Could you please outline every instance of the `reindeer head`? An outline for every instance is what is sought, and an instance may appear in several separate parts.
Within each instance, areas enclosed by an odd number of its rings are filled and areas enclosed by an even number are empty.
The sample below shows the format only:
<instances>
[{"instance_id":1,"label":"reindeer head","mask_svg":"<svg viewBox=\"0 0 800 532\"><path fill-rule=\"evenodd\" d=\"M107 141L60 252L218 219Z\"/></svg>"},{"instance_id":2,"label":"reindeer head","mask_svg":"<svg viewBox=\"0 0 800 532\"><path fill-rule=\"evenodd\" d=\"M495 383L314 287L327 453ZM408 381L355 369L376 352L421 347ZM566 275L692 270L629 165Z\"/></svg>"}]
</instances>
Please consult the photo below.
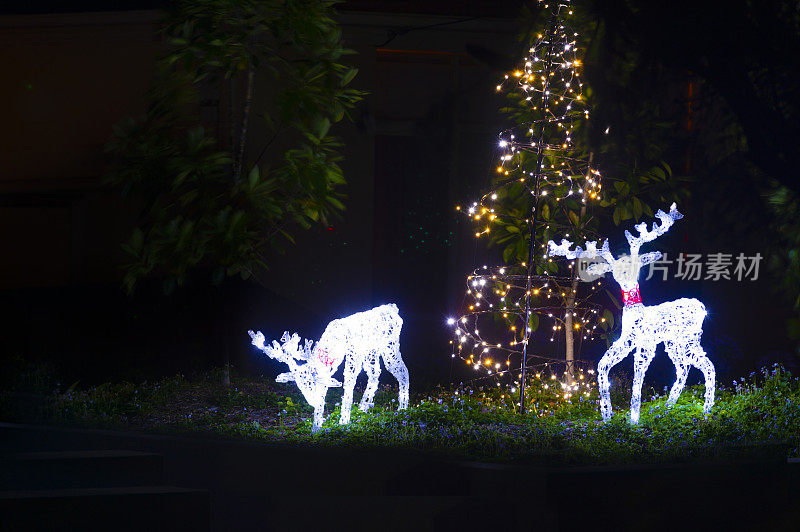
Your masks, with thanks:
<instances>
[{"instance_id":1,"label":"reindeer head","mask_svg":"<svg viewBox=\"0 0 800 532\"><path fill-rule=\"evenodd\" d=\"M558 245L552 241L548 242L550 255L561 255L569 259L602 257L607 262L592 264L587 268L587 272L593 275L599 275L611 271L615 280L626 293L635 288L638 283L638 278L641 267L661 259L661 253L657 251L639 255L639 250L642 244L650 241L667 232L674 222L684 216L677 211L675 203L673 203L668 214L660 210L655 215L662 222L660 226L654 222L651 230L648 231L646 222L635 226L639 233L636 237L626 230L625 235L630 247L630 255L620 257L615 259L609 250L608 240L605 240L600 250L597 249L597 241L586 242L586 251L577 246L575 250L571 250L573 243L565 239Z\"/></svg>"},{"instance_id":2,"label":"reindeer head","mask_svg":"<svg viewBox=\"0 0 800 532\"><path fill-rule=\"evenodd\" d=\"M314 344L313 340L305 340L302 349L300 345L300 337L297 333L290 335L287 330L281 337L282 345L275 341L270 345L266 345L263 333L248 331L252 340L252 344L270 357L288 365L290 371L277 376L275 381L283 383L294 381L308 402L313 405L323 398L327 388L341 386L341 383L331 377L334 368L329 367L320 357L312 356ZM298 365L297 361L305 361L306 364Z\"/></svg>"}]
</instances>

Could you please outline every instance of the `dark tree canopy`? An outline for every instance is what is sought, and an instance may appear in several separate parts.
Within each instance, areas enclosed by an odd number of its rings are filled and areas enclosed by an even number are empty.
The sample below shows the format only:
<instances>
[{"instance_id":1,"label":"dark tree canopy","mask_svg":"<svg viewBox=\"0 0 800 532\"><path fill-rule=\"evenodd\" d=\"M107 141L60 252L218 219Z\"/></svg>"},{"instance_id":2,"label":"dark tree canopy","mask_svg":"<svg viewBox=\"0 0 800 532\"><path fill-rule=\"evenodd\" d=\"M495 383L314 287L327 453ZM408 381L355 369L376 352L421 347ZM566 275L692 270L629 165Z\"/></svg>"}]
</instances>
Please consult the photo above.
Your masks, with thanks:
<instances>
[{"instance_id":1,"label":"dark tree canopy","mask_svg":"<svg viewBox=\"0 0 800 532\"><path fill-rule=\"evenodd\" d=\"M143 204L139 224L125 248L131 258L124 284L130 291L141 277L153 274L165 277L167 290L184 282L194 269L212 270L215 282L228 275L257 276L266 266L266 253L291 237L292 227L306 228L342 210L344 177L339 166L341 144L330 130L361 97L361 92L347 87L358 71L342 62L351 51L344 47L332 3L324 0L202 0L179 2L166 19L163 30L167 48L159 63L147 115L120 123L108 148L112 161L111 181ZM256 120L269 132L266 138L253 138L248 128ZM210 124L202 116L209 101L215 104L218 119Z\"/></svg>"}]
</instances>

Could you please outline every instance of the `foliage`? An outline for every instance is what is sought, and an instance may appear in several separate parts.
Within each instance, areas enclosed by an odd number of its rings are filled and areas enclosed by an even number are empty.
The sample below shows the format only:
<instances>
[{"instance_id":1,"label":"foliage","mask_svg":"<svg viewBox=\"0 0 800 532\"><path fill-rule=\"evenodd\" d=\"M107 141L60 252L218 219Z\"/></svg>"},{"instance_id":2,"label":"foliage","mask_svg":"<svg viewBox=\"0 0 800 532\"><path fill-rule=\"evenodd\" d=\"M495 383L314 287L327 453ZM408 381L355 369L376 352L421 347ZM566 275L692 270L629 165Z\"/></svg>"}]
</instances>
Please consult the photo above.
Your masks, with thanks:
<instances>
[{"instance_id":1,"label":"foliage","mask_svg":"<svg viewBox=\"0 0 800 532\"><path fill-rule=\"evenodd\" d=\"M215 282L229 275L254 276L266 265L265 254L285 241L291 242L290 226L306 228L344 209L341 189L345 182L339 163L341 142L329 133L363 95L348 86L358 71L341 61L352 51L345 48L330 0L189 0L178 3L162 29L168 48L159 62L147 112L143 117L129 119L115 127L113 140L106 146L111 158L110 180L143 206L139 224L124 248L131 259L124 283L130 292L141 277L165 273L167 290L183 283L194 268L212 268ZM219 116L211 128L201 114L209 102L216 102ZM267 138L254 139L249 125L255 121L268 132Z\"/></svg>"},{"instance_id":2,"label":"foliage","mask_svg":"<svg viewBox=\"0 0 800 532\"><path fill-rule=\"evenodd\" d=\"M762 456L800 456L800 380L777 365L718 389L716 404L710 416L702 416L703 386L688 387L674 408L665 409L666 396L650 389L638 426L628 424L626 408L631 388L619 381L611 394L617 413L607 424L600 421L596 390L588 396L560 402L540 386L531 387L527 394L548 407L520 416L505 398L506 392L492 385L484 389L464 386L453 389L438 388L413 398L409 410L396 411L396 389L382 385L375 397L376 406L367 413L355 411L349 426L338 426L338 395L328 394L332 409L320 433L312 435L308 408L291 385L279 386L259 380L249 380L234 376L233 386L227 390L220 385L218 376L212 373L190 381L180 376L150 384L106 384L86 390L69 390L52 396L40 419L76 424L168 432L210 433L231 438L289 443L302 446L415 449L477 459L555 464L616 464L726 460ZM13 413L6 412L3 419L13 419Z\"/></svg>"},{"instance_id":3,"label":"foliage","mask_svg":"<svg viewBox=\"0 0 800 532\"><path fill-rule=\"evenodd\" d=\"M595 139L602 135L602 129L610 125L609 148L602 148L603 161L635 161L644 169L660 158L692 175L693 208L705 215L696 231L703 235L703 244L714 250L727 249L770 257L768 272L775 277L776 315L793 314L788 321L790 336L800 340L800 309L794 306L800 292L800 270L790 256L798 247L792 236L798 233L789 203L800 191L800 182L795 177L800 136L797 99L800 82L796 65L800 43L800 16L793 5L775 0L731 3L721 10L712 2L661 3L644 0L617 2L582 0L578 12L585 16L585 35L593 35L587 51L586 77L594 92ZM769 223L776 231L752 231Z\"/></svg>"},{"instance_id":4,"label":"foliage","mask_svg":"<svg viewBox=\"0 0 800 532\"><path fill-rule=\"evenodd\" d=\"M800 17L794 5L777 0L747 1L727 4L723 11L714 3L681 1L668 4L639 0L629 0L625 2L600 2L592 0L584 3L590 10L590 16L606 28L605 49L615 54L636 53L641 59L640 64L669 73L673 78L690 76L705 83L709 89L703 91L711 106L722 102L740 127L747 144L747 158L768 175L798 192L798 182L792 177L798 156L796 148L798 137L796 96L800 82L795 65L797 61L796 51L800 45ZM672 38L678 34L683 36L679 39Z\"/></svg>"},{"instance_id":5,"label":"foliage","mask_svg":"<svg viewBox=\"0 0 800 532\"><path fill-rule=\"evenodd\" d=\"M773 227L778 239L777 245L769 257L768 267L776 272L780 272L778 286L780 292L784 298L790 299L794 315L787 320L789 336L800 345L800 199L796 193L781 185L776 183L770 188L767 198L768 203L773 213Z\"/></svg>"},{"instance_id":6,"label":"foliage","mask_svg":"<svg viewBox=\"0 0 800 532\"><path fill-rule=\"evenodd\" d=\"M640 171L636 168L628 175L612 181L613 191L600 204L604 207L613 207L611 212L614 225L618 225L629 220L638 223L643 216L649 219L654 217L654 210L650 203L656 203L656 210L677 201L682 195L676 188L684 178L673 176L671 166L664 162L645 171Z\"/></svg>"},{"instance_id":7,"label":"foliage","mask_svg":"<svg viewBox=\"0 0 800 532\"><path fill-rule=\"evenodd\" d=\"M0 390L7 390L24 393L45 394L50 392L60 386L59 375L55 364L49 360L30 362L18 355L14 355L5 359L2 373L0 373Z\"/></svg>"}]
</instances>

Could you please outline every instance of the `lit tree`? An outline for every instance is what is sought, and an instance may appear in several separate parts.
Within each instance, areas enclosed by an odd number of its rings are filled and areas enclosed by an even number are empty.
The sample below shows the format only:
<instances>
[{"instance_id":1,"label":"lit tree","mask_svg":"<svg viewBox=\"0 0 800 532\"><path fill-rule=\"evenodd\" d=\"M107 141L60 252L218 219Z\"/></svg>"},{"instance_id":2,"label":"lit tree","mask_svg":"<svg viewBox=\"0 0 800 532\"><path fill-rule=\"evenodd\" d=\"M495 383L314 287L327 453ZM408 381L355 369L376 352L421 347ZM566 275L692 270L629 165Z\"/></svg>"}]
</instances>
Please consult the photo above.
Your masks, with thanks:
<instances>
[{"instance_id":1,"label":"lit tree","mask_svg":"<svg viewBox=\"0 0 800 532\"><path fill-rule=\"evenodd\" d=\"M476 224L476 237L488 237L491 244L502 246L503 266L478 268L468 278L467 301L463 316L450 320L455 332L453 356L488 374L511 374L519 364L521 369L520 382L526 382L526 368L531 361L548 362L556 359L532 351L531 335L544 320L552 329L551 342L564 332L566 349L567 375L563 396L568 398L578 393L588 393L582 386L586 381L574 379L575 341L592 338L604 320L599 306L590 299L600 283L579 283L575 262L558 263L546 256L546 243L552 231L579 239L593 237L596 220L592 213L592 205L600 200L602 188L600 174L592 165L592 155L577 142L590 115L581 78L582 53L578 46L578 34L567 26L573 12L569 0L556 3L541 2L548 16L545 30L536 36L520 68L507 75L496 90L508 92L512 105L507 109L517 125L499 134L499 147L502 151L493 188L470 206L456 208L466 213ZM524 386L520 386L520 407L525 410Z\"/></svg>"}]
</instances>

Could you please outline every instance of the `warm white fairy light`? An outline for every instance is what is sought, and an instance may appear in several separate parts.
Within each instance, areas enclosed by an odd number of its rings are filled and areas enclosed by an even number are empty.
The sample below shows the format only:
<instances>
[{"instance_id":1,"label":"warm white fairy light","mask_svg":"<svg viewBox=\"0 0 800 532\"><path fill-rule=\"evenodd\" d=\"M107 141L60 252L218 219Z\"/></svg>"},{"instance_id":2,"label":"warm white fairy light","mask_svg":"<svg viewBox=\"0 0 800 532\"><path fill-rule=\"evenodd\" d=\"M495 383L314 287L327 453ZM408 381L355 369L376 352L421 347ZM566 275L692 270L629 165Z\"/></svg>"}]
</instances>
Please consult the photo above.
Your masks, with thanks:
<instances>
[{"instance_id":1,"label":"warm white fairy light","mask_svg":"<svg viewBox=\"0 0 800 532\"><path fill-rule=\"evenodd\" d=\"M522 196L535 198L540 205L579 195L584 204L601 199L601 176L575 148L576 131L580 124L589 118L581 77L582 53L578 43L578 34L569 29L567 21L572 14L569 1L554 3L542 2L550 16L549 29L538 36L517 69L506 75L496 90L516 92L532 117L531 122L500 133L497 146L500 151L494 187L479 200L455 209L467 215L476 226L475 238L496 236L495 227L532 223L528 217L520 220L503 208L507 201ZM453 353L477 371L489 373L492 369L483 362L493 356L503 361L504 374L511 374L511 357L518 357L526 347L526 355L538 361L552 360L553 353L534 353L527 340L526 299L531 298L531 314L552 322L552 341L564 332L565 318L564 312L566 288L571 284L573 278L550 276L545 282L539 275L528 290L529 264L524 262L497 268L478 268L467 280L467 297L462 316L454 321ZM571 319L580 340L593 338L600 330L600 307L589 299L600 286L593 284L569 304L574 307ZM547 229L541 216L537 221L537 236ZM547 250L542 242L536 242L538 258ZM483 336L477 333L478 322L486 323ZM525 163L526 159L538 164Z\"/></svg>"},{"instance_id":2,"label":"warm white fairy light","mask_svg":"<svg viewBox=\"0 0 800 532\"><path fill-rule=\"evenodd\" d=\"M689 370L693 365L703 373L705 381L704 413L708 414L714 404L715 382L715 369L702 348L700 342L706 310L703 304L695 299L683 298L653 306L643 306L639 290L638 278L641 267L659 259L662 253L655 252L639 255L640 246L667 232L674 222L682 217L673 202L669 214L659 210L656 214L662 225L654 223L650 231L645 223L636 226L638 237L624 231L630 247L630 255L613 258L606 240L598 251L596 242L587 242L585 251L579 247L572 251L572 242L563 239L561 244L549 243L550 255L563 255L570 259L602 257L606 262L588 266L587 273L598 275L611 271L614 279L621 287L624 301L621 336L606 352L598 365L601 414L606 421L612 416L608 374L612 367L634 350L634 375L630 418L632 423L637 423L639 419L642 386L645 373L655 354L656 345L663 342L667 354L675 365L677 377L670 391L667 403L673 406L684 388Z\"/></svg>"},{"instance_id":3,"label":"warm white fairy light","mask_svg":"<svg viewBox=\"0 0 800 532\"><path fill-rule=\"evenodd\" d=\"M369 410L378 386L381 360L399 383L399 409L407 409L409 397L409 374L399 351L399 338L403 322L396 305L388 304L330 322L316 345L310 340L306 340L300 349L300 336L285 331L281 339L282 345L275 341L266 346L264 335L260 332L248 331L252 339L252 344L269 356L288 365L291 370L276 377L277 382L295 382L307 401L314 409L312 431L318 431L322 424L325 400L328 388L343 385L332 377L344 360L344 393L341 409L340 424L349 424L355 383L362 369L367 373L368 382L359 406L362 411Z\"/></svg>"}]
</instances>

